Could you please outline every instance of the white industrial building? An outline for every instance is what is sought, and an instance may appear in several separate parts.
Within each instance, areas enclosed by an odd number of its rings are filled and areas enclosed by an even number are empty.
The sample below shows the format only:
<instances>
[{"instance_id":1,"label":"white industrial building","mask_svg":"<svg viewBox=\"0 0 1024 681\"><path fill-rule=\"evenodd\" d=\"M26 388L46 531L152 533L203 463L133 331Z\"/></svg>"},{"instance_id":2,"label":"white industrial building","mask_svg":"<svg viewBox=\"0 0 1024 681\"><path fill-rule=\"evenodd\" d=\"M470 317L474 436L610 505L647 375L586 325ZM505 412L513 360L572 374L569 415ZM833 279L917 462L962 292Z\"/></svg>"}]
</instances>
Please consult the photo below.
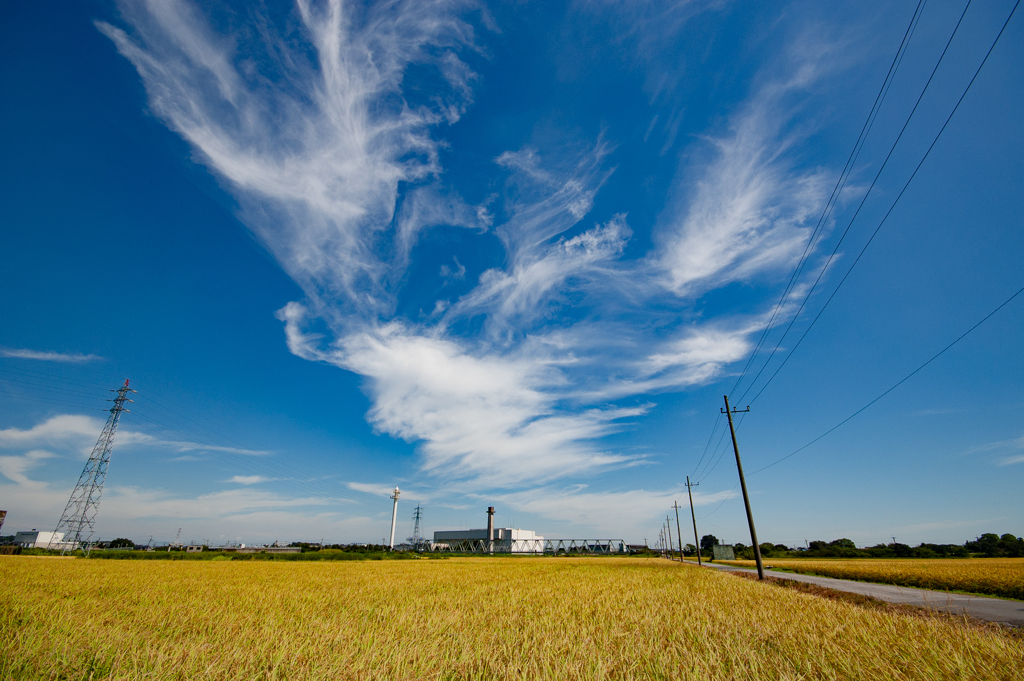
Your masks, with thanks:
<instances>
[{"instance_id":1,"label":"white industrial building","mask_svg":"<svg viewBox=\"0 0 1024 681\"><path fill-rule=\"evenodd\" d=\"M60 549L64 548L64 533L60 532L41 532L34 529L32 531L26 532L17 532L14 539L14 543L23 548L44 548Z\"/></svg>"},{"instance_id":2,"label":"white industrial building","mask_svg":"<svg viewBox=\"0 0 1024 681\"><path fill-rule=\"evenodd\" d=\"M543 545L544 537L537 534L533 531L516 528L493 528L491 538L494 553L536 553L538 545ZM432 549L458 545L471 545L477 542L486 542L488 537L488 529L476 529L445 531L435 531L433 537L433 544Z\"/></svg>"}]
</instances>

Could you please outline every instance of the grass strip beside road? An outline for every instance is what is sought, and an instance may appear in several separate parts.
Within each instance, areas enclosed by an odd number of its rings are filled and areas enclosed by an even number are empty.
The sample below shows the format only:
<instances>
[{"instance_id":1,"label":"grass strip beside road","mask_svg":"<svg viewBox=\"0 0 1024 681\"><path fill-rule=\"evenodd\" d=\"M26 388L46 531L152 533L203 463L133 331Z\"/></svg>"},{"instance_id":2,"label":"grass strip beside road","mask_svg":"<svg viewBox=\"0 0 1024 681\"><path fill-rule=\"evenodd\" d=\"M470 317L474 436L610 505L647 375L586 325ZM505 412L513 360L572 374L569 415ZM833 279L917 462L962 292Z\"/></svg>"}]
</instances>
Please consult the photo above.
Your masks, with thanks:
<instances>
[{"instance_id":1,"label":"grass strip beside road","mask_svg":"<svg viewBox=\"0 0 1024 681\"><path fill-rule=\"evenodd\" d=\"M273 561L102 561L0 556L0 635L6 643L0 656L0 678L295 679L622 679L795 678L1010 679L1024 666L1024 642L999 631L979 628L953 618L925 618L859 606L657 559L545 558L455 558L444 561L277 562Z\"/></svg>"},{"instance_id":2,"label":"grass strip beside road","mask_svg":"<svg viewBox=\"0 0 1024 681\"><path fill-rule=\"evenodd\" d=\"M816 584L766 575L764 582L781 588L790 589L828 599L850 603L864 608L925 618L949 621L964 622L981 629L1001 631L1020 640L1024 640L1024 628L1011 627L962 614L954 614L926 607L903 603L893 603L869 596L825 587ZM756 573L748 572L730 571L725 573L743 579L758 580Z\"/></svg>"},{"instance_id":3,"label":"grass strip beside road","mask_svg":"<svg viewBox=\"0 0 1024 681\"><path fill-rule=\"evenodd\" d=\"M778 569L804 574L909 587L974 594L1024 600L1024 558L973 558L969 559L765 559L765 563ZM715 561L719 563L750 568L755 567L754 561Z\"/></svg>"}]
</instances>

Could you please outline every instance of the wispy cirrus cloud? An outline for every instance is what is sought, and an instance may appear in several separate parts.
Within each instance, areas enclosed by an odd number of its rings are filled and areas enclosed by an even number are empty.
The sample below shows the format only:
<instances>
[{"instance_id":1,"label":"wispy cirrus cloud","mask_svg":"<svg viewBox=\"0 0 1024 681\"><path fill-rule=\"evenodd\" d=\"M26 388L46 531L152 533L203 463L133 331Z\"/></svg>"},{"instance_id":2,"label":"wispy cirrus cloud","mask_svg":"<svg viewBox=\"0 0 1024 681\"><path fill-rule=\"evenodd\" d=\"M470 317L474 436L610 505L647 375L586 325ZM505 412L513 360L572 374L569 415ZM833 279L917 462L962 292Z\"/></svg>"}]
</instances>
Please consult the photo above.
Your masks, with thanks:
<instances>
[{"instance_id":1,"label":"wispy cirrus cloud","mask_svg":"<svg viewBox=\"0 0 1024 681\"><path fill-rule=\"evenodd\" d=\"M346 486L350 489L383 498L390 497L394 492L394 487L385 484L373 483L347 482ZM400 491L400 498L404 500L415 501L425 501L436 498L436 494L427 493L422 490L403 488Z\"/></svg>"},{"instance_id":2,"label":"wispy cirrus cloud","mask_svg":"<svg viewBox=\"0 0 1024 681\"><path fill-rule=\"evenodd\" d=\"M102 537L125 536L144 543L152 533L157 543L173 541L179 526L181 530L180 540L186 543L208 541L213 544L235 541L255 542L300 539L318 541L325 536L335 541L379 541L390 526L390 512L368 515L340 510L338 499L320 496L287 496L257 487L247 486L196 495L181 491L114 485L107 485L102 502ZM6 484L0 478L0 494L9 508L8 522L21 527L52 528L67 501L70 488L60 488L42 483L28 484Z\"/></svg>"},{"instance_id":3,"label":"wispy cirrus cloud","mask_svg":"<svg viewBox=\"0 0 1024 681\"><path fill-rule=\"evenodd\" d=\"M60 446L73 449L82 454L89 454L104 426L105 420L89 416L64 414L52 416L28 428L22 429L13 427L0 430L0 448L21 448L41 445ZM122 424L118 431L116 442L118 446L141 445L170 449L179 452L204 451L220 452L252 456L264 456L273 453L266 450L257 450L187 441L165 439L127 427Z\"/></svg>"},{"instance_id":4,"label":"wispy cirrus cloud","mask_svg":"<svg viewBox=\"0 0 1024 681\"><path fill-rule=\"evenodd\" d=\"M665 273L664 285L678 295L693 296L735 281L747 281L759 274L775 272L793 265L800 256L824 204L827 177L822 171L795 171L789 150L800 140L796 134L782 132L788 116L783 97L814 82L814 78L806 74L787 83L766 85L731 123L726 134L708 139L712 155L695 185L684 180L694 168L682 169L676 185L677 202L662 216L658 234L662 247L654 256Z\"/></svg>"},{"instance_id":5,"label":"wispy cirrus cloud","mask_svg":"<svg viewBox=\"0 0 1024 681\"><path fill-rule=\"evenodd\" d=\"M0 348L0 357L15 358L64 363L81 363L94 361L103 359L102 357L92 354L68 353L62 353L46 351L40 351L28 349L4 348Z\"/></svg>"},{"instance_id":6,"label":"wispy cirrus cloud","mask_svg":"<svg viewBox=\"0 0 1024 681\"><path fill-rule=\"evenodd\" d=\"M970 448L966 453L968 454L987 453L998 453L1003 454L1003 458L999 460L997 465L1001 466L1024 463L1024 453L1019 454L1015 452L1024 452L1024 436L1021 437L987 443Z\"/></svg>"},{"instance_id":7,"label":"wispy cirrus cloud","mask_svg":"<svg viewBox=\"0 0 1024 681\"><path fill-rule=\"evenodd\" d=\"M360 9L337 0L295 3L300 36L286 36L265 31L246 41L242 32L227 37L214 33L199 7L183 0L118 4L131 32L100 21L96 25L140 71L153 111L193 146L198 160L227 181L242 204L242 217L310 297L359 314L388 313L395 301L387 283L397 278L414 230L408 227L397 240L391 227L400 183L424 180L438 173L437 142L430 137L430 126L456 122L470 101L473 72L459 55L476 47L473 27L458 16L467 3L446 0L374 3ZM406 68L413 64L432 66L448 88L423 103L402 98L401 85Z\"/></svg>"},{"instance_id":8,"label":"wispy cirrus cloud","mask_svg":"<svg viewBox=\"0 0 1024 681\"><path fill-rule=\"evenodd\" d=\"M240 475L236 475L225 481L225 482L244 485L252 485L272 481L273 478L257 475L244 476Z\"/></svg>"},{"instance_id":9,"label":"wispy cirrus cloud","mask_svg":"<svg viewBox=\"0 0 1024 681\"><path fill-rule=\"evenodd\" d=\"M90 439L94 440L102 430L103 421L93 417L78 415L56 415L25 429L12 427L0 430L0 447L32 446L38 444L62 444L70 442L80 444Z\"/></svg>"},{"instance_id":10,"label":"wispy cirrus cloud","mask_svg":"<svg viewBox=\"0 0 1024 681\"><path fill-rule=\"evenodd\" d=\"M643 414L644 409L593 409L575 413L559 409L557 396L543 389L563 380L530 356L518 361L508 356L477 355L453 340L415 334L397 321L382 328L347 337L335 352L322 352L302 344L300 331L293 327L288 333L298 353L346 368L369 378L367 389L374 401L367 418L378 430L412 442L421 442L425 469L461 479L472 477L485 484L499 487L627 463L628 457L598 451L587 443L616 430L618 421Z\"/></svg>"},{"instance_id":11,"label":"wispy cirrus cloud","mask_svg":"<svg viewBox=\"0 0 1024 681\"><path fill-rule=\"evenodd\" d=\"M26 474L28 470L37 466L42 460L55 457L56 455L45 450L34 449L19 456L0 456L0 474L20 485L30 487L40 487L45 486L44 482L29 479Z\"/></svg>"},{"instance_id":12,"label":"wispy cirrus cloud","mask_svg":"<svg viewBox=\"0 0 1024 681\"><path fill-rule=\"evenodd\" d=\"M363 375L372 404L366 418L379 432L419 444L424 472L495 487L513 487L633 465L640 459L601 447L601 439L641 419L649 404L621 406L614 401L713 381L750 350L750 336L764 328L768 316L746 313L703 319L692 303L700 293L734 282L774 276L798 257L822 198L822 174L795 170L786 98L813 83L815 69L797 63L786 78L763 82L724 132L707 135L710 158L679 168L670 204L658 222L654 248L639 257L625 257L634 229L621 211L587 225L596 197L612 175L614 146L602 136L579 154L524 146L496 155L492 171L505 192L470 206L456 188L441 185L440 132L468 113L478 78L469 64L481 51L465 2L381 2L358 8L337 1L296 3L296 31L278 35L267 21L254 43L242 29L218 35L201 11L184 0L120 4L126 28L97 24L141 74L153 112L192 145L197 160L222 178L241 206L241 217L307 294L278 311L291 353ZM443 279L433 313L413 320L396 312L416 244L426 230L440 227L498 240L503 251L473 284L464 266L449 252L427 269ZM433 69L430 92L406 87L405 75L414 67Z\"/></svg>"}]
</instances>

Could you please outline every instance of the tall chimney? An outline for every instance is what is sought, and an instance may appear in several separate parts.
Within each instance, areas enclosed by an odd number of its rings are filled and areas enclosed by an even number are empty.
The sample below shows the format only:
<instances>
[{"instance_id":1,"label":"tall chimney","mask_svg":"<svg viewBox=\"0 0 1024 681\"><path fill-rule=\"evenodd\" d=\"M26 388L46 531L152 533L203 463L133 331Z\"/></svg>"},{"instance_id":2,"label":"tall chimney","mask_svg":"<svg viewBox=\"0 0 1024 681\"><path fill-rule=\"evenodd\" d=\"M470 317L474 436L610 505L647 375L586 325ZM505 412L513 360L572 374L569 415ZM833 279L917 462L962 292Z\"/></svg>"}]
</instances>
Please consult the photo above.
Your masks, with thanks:
<instances>
[{"instance_id":1,"label":"tall chimney","mask_svg":"<svg viewBox=\"0 0 1024 681\"><path fill-rule=\"evenodd\" d=\"M495 511L494 507L488 507L487 512L487 547L489 553L493 553L493 541L494 535L493 516Z\"/></svg>"}]
</instances>

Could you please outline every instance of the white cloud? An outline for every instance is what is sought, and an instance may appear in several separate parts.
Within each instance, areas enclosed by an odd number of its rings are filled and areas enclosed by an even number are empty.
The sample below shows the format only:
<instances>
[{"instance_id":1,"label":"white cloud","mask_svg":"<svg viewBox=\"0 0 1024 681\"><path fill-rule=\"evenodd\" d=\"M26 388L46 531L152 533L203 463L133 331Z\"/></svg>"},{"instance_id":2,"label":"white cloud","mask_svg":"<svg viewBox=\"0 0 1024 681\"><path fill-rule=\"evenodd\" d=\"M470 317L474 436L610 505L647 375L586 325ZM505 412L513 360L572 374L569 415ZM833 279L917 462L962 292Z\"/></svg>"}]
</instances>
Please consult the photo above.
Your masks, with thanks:
<instances>
[{"instance_id":1,"label":"white cloud","mask_svg":"<svg viewBox=\"0 0 1024 681\"><path fill-rule=\"evenodd\" d=\"M443 193L435 186L417 188L407 193L403 199L401 209L397 217L397 232L395 244L397 271L404 271L408 263L410 253L422 231L427 228L441 226L449 226L475 229L482 232L488 230L494 218L488 213L486 205L470 206L457 194L453 192Z\"/></svg>"},{"instance_id":2,"label":"white cloud","mask_svg":"<svg viewBox=\"0 0 1024 681\"><path fill-rule=\"evenodd\" d=\"M103 421L93 417L78 415L58 415L50 418L28 429L9 428L0 430L0 447L12 447L31 446L35 444L62 444L73 443L80 447L91 440L95 441L103 427Z\"/></svg>"},{"instance_id":3,"label":"white cloud","mask_svg":"<svg viewBox=\"0 0 1024 681\"><path fill-rule=\"evenodd\" d=\"M139 442L155 446L168 447L180 452L197 451L205 451L220 452L250 456L267 456L274 453L268 450L257 450L238 447L210 445L197 442L184 441L164 440L147 436L142 436L130 442Z\"/></svg>"},{"instance_id":4,"label":"white cloud","mask_svg":"<svg viewBox=\"0 0 1024 681\"><path fill-rule=\"evenodd\" d=\"M493 497L496 501L510 506L518 511L527 512L566 523L576 532L603 532L602 537L590 536L585 538L633 538L638 529L646 526L657 527L676 501L681 503L688 498L685 487L655 490L591 491L584 484L570 488L542 487ZM707 494L693 493L694 507L719 503L723 500L737 496L735 489Z\"/></svg>"},{"instance_id":5,"label":"white cloud","mask_svg":"<svg viewBox=\"0 0 1024 681\"><path fill-rule=\"evenodd\" d=\"M242 202L243 218L312 299L325 299L361 313L386 311L392 304L387 263L378 257L393 217L399 182L421 180L437 173L437 144L429 135L430 126L457 120L469 102L474 74L459 54L476 48L473 27L456 16L465 3L453 1L373 3L360 11L338 0L321 3L298 0L297 15L304 44L263 31L257 41L238 34L229 39L213 34L199 9L184 0L163 0L119 5L131 33L101 21L97 26L137 68L147 89L151 109L191 144L200 160L229 182ZM450 87L447 93L438 92L430 104L412 104L402 98L401 84L406 68L412 63L433 65ZM394 245L406 252L413 237L408 234Z\"/></svg>"},{"instance_id":6,"label":"white cloud","mask_svg":"<svg viewBox=\"0 0 1024 681\"><path fill-rule=\"evenodd\" d=\"M37 466L42 460L55 457L53 453L43 450L31 450L20 456L0 456L0 473L12 481L27 487L43 487L46 483L29 479L26 474L28 470Z\"/></svg>"},{"instance_id":7,"label":"white cloud","mask_svg":"<svg viewBox=\"0 0 1024 681\"><path fill-rule=\"evenodd\" d=\"M194 496L167 491L115 485L103 497L103 524L108 528L131 525L144 520L147 527L158 526L161 519L166 520L168 527L187 527L183 535L201 538L203 532L208 536L226 533L230 536L240 531L251 533L253 539L293 538L297 535L306 536L343 527L348 535L379 532L390 519L390 509L382 509L379 519L349 514L350 505L341 499L318 496L291 497L266 490L246 486Z\"/></svg>"},{"instance_id":8,"label":"white cloud","mask_svg":"<svg viewBox=\"0 0 1024 681\"><path fill-rule=\"evenodd\" d=\"M383 498L391 496L394 492L394 486L390 486L385 484L373 483L348 482L346 485L350 489L368 494L379 496ZM422 491L414 490L403 488L399 484L400 490L400 499L412 501L426 501L436 497L436 493L426 493Z\"/></svg>"},{"instance_id":9,"label":"white cloud","mask_svg":"<svg viewBox=\"0 0 1024 681\"><path fill-rule=\"evenodd\" d=\"M665 286L680 296L693 296L734 281L747 281L759 274L792 266L800 256L824 203L826 178L822 172L795 172L786 154L797 140L780 134L787 115L780 108L778 89L766 88L734 122L728 135L709 140L714 149L714 156L695 185L691 185L688 172L680 171L677 181L678 201L662 218L659 237L663 248L655 258L665 273Z\"/></svg>"},{"instance_id":10,"label":"white cloud","mask_svg":"<svg viewBox=\"0 0 1024 681\"><path fill-rule=\"evenodd\" d=\"M504 488L634 464L636 458L603 449L598 441L643 414L650 406L617 407L608 400L708 382L749 351L749 336L769 322L758 314L705 321L686 306L697 292L780 268L793 262L808 234L807 221L821 203L821 175L793 170L788 157L796 140L781 133L787 121L783 97L808 85L815 69L793 68L793 76L761 88L727 134L712 141L717 155L706 167L681 169L675 183L678 199L662 217L656 249L640 260L623 260L632 232L625 214L579 229L613 170L607 163L614 146L601 138L579 155L526 148L497 155L495 169L508 174L498 222L491 211L492 197L475 206L441 183L439 127L457 123L472 102L476 76L468 62L479 48L463 2L377 2L360 9L335 0L317 4L298 0L295 34L279 38L265 29L256 42L243 31L217 36L199 10L182 0L121 4L129 30L97 24L141 74L152 111L191 144L198 160L220 176L241 204L241 216L307 295L277 311L291 353L361 374L372 403L367 418L379 432L419 444L423 470L453 480ZM506 257L457 300L437 300L430 318L416 322L396 315L398 298L423 229L457 227L465 239L486 231L498 237ZM432 67L441 80L433 93L406 92L403 79L412 65ZM465 267L448 252L430 268L450 284L471 285ZM683 22L690 10L670 16Z\"/></svg>"},{"instance_id":11,"label":"white cloud","mask_svg":"<svg viewBox=\"0 0 1024 681\"><path fill-rule=\"evenodd\" d=\"M501 487L515 485L527 479L542 479L625 463L629 458L599 451L587 443L617 429L615 422L642 413L642 409L595 409L573 414L558 410L555 398L543 389L560 378L531 359L518 360L494 355L475 356L453 341L410 334L406 328L394 322L372 334L368 332L343 340L342 352L332 358L334 362L371 379L367 387L374 401L368 417L380 431L411 441L423 441L424 469L461 479L475 477L483 483Z\"/></svg>"},{"instance_id":12,"label":"white cloud","mask_svg":"<svg viewBox=\"0 0 1024 681\"><path fill-rule=\"evenodd\" d=\"M252 485L270 481L274 479L263 476L257 475L244 476L240 475L236 475L224 482L246 485Z\"/></svg>"},{"instance_id":13,"label":"white cloud","mask_svg":"<svg viewBox=\"0 0 1024 681\"><path fill-rule=\"evenodd\" d=\"M453 256L453 261L455 265L454 269L446 263L441 265L439 272L444 279L449 282L455 280L461 280L465 278L466 270L465 266L458 261L457 257Z\"/></svg>"},{"instance_id":14,"label":"white cloud","mask_svg":"<svg viewBox=\"0 0 1024 681\"><path fill-rule=\"evenodd\" d=\"M603 226L598 226L570 239L558 242L542 253L520 254L510 271L490 270L481 275L478 287L450 310L449 317L487 311L489 322L503 332L514 322L527 325L546 311L545 300L555 294L562 296L571 288L583 288L582 281L611 274L610 267L604 266L620 256L631 233L623 215L618 215ZM567 286L569 278L577 278L576 286Z\"/></svg>"},{"instance_id":15,"label":"white cloud","mask_svg":"<svg viewBox=\"0 0 1024 681\"><path fill-rule=\"evenodd\" d=\"M1006 453L1024 450L1024 436L1021 437L987 443L970 448L965 454L970 454L996 452ZM1011 454L998 461L997 465L1002 466L1024 463L1024 455Z\"/></svg>"},{"instance_id":16,"label":"white cloud","mask_svg":"<svg viewBox=\"0 0 1024 681\"><path fill-rule=\"evenodd\" d=\"M13 448L31 446L38 444L57 445L74 448L81 453L88 454L92 449L104 426L105 420L89 416L64 414L53 416L27 429L9 428L0 430L0 448ZM269 451L206 444L197 442L162 439L124 426L123 420L116 435L115 446L122 447L126 445L145 445L172 449L179 452L198 451L213 451L253 456L270 455Z\"/></svg>"},{"instance_id":17,"label":"white cloud","mask_svg":"<svg viewBox=\"0 0 1024 681\"><path fill-rule=\"evenodd\" d=\"M127 486L108 485L102 498L96 530L99 537L127 536L143 542L152 532L158 542L173 540L178 527L182 528L181 540L185 542L240 536L247 542L304 539L318 541L324 536L329 541L379 541L390 527L390 506L371 516L350 513L351 505L340 499L314 496L290 497L257 488L243 487L194 496L175 492ZM27 529L31 527L53 529L72 490L43 485L0 484L0 496L10 510L5 526Z\"/></svg>"},{"instance_id":18,"label":"white cloud","mask_svg":"<svg viewBox=\"0 0 1024 681\"><path fill-rule=\"evenodd\" d=\"M68 363L81 363L103 359L102 357L91 354L62 353L24 349L4 348L0 348L0 357L16 358Z\"/></svg>"}]
</instances>

